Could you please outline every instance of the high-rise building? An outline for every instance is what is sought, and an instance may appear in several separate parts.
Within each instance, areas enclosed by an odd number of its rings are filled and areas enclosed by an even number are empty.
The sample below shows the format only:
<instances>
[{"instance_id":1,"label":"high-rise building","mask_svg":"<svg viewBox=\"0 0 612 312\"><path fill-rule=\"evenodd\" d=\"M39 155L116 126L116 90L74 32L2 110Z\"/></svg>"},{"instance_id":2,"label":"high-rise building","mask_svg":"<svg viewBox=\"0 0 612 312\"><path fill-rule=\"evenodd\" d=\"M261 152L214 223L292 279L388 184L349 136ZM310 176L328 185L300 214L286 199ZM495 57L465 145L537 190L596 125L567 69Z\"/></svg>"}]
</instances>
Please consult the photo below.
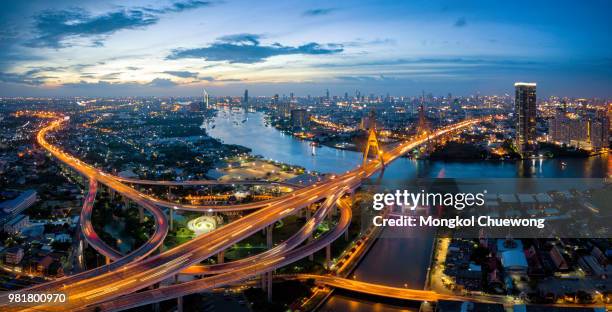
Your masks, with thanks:
<instances>
[{"instance_id":1,"label":"high-rise building","mask_svg":"<svg viewBox=\"0 0 612 312\"><path fill-rule=\"evenodd\" d=\"M376 113L374 109L373 109L366 115L362 116L360 124L359 129L364 130L368 130L377 128L376 127Z\"/></svg>"},{"instance_id":2,"label":"high-rise building","mask_svg":"<svg viewBox=\"0 0 612 312\"><path fill-rule=\"evenodd\" d=\"M598 150L609 147L609 134L610 122L607 116L599 116L601 117L594 118L589 121L589 138L592 150Z\"/></svg>"},{"instance_id":3,"label":"high-rise building","mask_svg":"<svg viewBox=\"0 0 612 312\"><path fill-rule=\"evenodd\" d=\"M309 117L310 117L306 109L294 109L292 110L291 111L291 123L293 127L296 127L305 128L308 126L309 122Z\"/></svg>"},{"instance_id":4,"label":"high-rise building","mask_svg":"<svg viewBox=\"0 0 612 312\"><path fill-rule=\"evenodd\" d=\"M204 109L208 110L210 108L209 105L209 100L210 100L208 92L204 89L203 92L203 101Z\"/></svg>"},{"instance_id":5,"label":"high-rise building","mask_svg":"<svg viewBox=\"0 0 612 312\"><path fill-rule=\"evenodd\" d=\"M425 108L423 103L421 103L421 104L418 111L418 119L417 128L416 130L419 135L425 134L430 131L429 130L429 122L426 116Z\"/></svg>"},{"instance_id":6,"label":"high-rise building","mask_svg":"<svg viewBox=\"0 0 612 312\"><path fill-rule=\"evenodd\" d=\"M244 94L243 103L244 105L248 105L249 98L248 89L245 89Z\"/></svg>"},{"instance_id":7,"label":"high-rise building","mask_svg":"<svg viewBox=\"0 0 612 312\"><path fill-rule=\"evenodd\" d=\"M515 144L519 152L522 157L528 157L532 155L535 149L536 143L536 83L517 82L514 84L515 88L515 107L516 125Z\"/></svg>"}]
</instances>

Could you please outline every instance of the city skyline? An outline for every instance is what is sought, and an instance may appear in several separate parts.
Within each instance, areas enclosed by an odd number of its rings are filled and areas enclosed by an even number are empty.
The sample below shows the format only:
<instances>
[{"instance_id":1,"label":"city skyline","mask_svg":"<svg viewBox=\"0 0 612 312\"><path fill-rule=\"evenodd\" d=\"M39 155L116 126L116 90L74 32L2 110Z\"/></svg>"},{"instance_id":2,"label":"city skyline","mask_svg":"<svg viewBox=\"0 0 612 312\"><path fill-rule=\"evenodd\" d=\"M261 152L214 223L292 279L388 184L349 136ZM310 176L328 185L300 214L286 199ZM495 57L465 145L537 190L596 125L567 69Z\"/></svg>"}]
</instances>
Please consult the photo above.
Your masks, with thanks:
<instances>
[{"instance_id":1,"label":"city skyline","mask_svg":"<svg viewBox=\"0 0 612 312\"><path fill-rule=\"evenodd\" d=\"M32 0L0 2L0 311L215 311L260 312L304 311L543 312L612 311L612 238L610 225L612 185L612 71L611 2L599 0L579 5L576 1L396 0L319 1L175 0Z\"/></svg>"},{"instance_id":2,"label":"city skyline","mask_svg":"<svg viewBox=\"0 0 612 312\"><path fill-rule=\"evenodd\" d=\"M240 94L247 88L253 97L273 93L322 96L327 88L332 95L352 94L358 88L362 94L416 95L422 90L436 94L512 94L511 84L516 81L536 81L539 96L610 97L612 65L608 52L612 43L606 31L611 25L605 15L612 5L604 1L576 7L572 2L530 4L522 1L502 4L477 1L459 4L445 1L421 3L365 2L343 2L331 4L325 2L253 3L239 1L223 2L191 1L140 1L132 4L62 1L51 6L43 2L2 4L0 68L0 96L54 96L199 95L203 87L213 94Z\"/></svg>"}]
</instances>

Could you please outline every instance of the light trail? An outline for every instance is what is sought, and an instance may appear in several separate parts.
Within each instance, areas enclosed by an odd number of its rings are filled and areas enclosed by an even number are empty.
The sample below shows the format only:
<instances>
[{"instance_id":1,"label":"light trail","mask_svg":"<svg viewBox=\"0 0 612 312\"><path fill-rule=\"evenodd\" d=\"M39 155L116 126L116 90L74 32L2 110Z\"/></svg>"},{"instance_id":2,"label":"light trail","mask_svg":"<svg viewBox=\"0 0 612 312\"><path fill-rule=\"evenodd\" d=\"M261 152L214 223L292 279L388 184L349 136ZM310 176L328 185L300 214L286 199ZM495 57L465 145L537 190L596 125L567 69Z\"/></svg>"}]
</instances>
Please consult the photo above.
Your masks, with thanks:
<instances>
[{"instance_id":1,"label":"light trail","mask_svg":"<svg viewBox=\"0 0 612 312\"><path fill-rule=\"evenodd\" d=\"M332 179L294 191L299 196L283 196L263 208L212 232L200 236L188 242L160 254L144 259L140 257L134 262L122 265L120 270L105 272L96 271L96 277L86 276L76 277L79 283L63 284L58 281L43 284L39 287L49 290L60 289L68 295L69 301L61 309L74 309L90 306L128 294L156 283L173 275L215 254L222 245L229 246L281 219L288 206L300 209L307 207L317 198L330 198L350 189L355 189L362 181L356 177L367 178L382 168L379 163L370 162L363 166ZM38 133L37 138L40 144L61 161L78 171L97 180L136 202L155 211L153 204L139 196L137 191L81 162L50 145L45 138L46 133L60 127L65 120L56 120ZM214 286L223 285L235 280L239 280L280 267L304 257L323 247L318 245L309 244L301 247L248 266L210 277ZM427 138L421 138L400 145L382 156L385 163L389 163L401 155L404 150L408 150L425 142L430 138L480 122L480 120L469 120L452 126L434 133ZM188 254L191 256L163 270L167 274L153 275L159 272L159 267L172 260ZM87 297L71 300L74 296L91 291L104 291L103 296ZM133 279L141 276L153 276L149 279L138 283L118 284L124 281ZM241 234L234 237L230 235L249 226L253 226ZM156 221L157 231L168 223ZM161 238L160 243L166 235L154 234L152 238ZM57 310L61 308L45 305L46 310ZM337 186L343 187L343 191L337 192L331 189ZM1 297L0 303L5 304L5 297ZM324 241L325 246L334 240ZM162 212L161 219L165 221L165 217ZM211 282L205 278L202 283ZM42 307L34 307L38 310Z\"/></svg>"}]
</instances>

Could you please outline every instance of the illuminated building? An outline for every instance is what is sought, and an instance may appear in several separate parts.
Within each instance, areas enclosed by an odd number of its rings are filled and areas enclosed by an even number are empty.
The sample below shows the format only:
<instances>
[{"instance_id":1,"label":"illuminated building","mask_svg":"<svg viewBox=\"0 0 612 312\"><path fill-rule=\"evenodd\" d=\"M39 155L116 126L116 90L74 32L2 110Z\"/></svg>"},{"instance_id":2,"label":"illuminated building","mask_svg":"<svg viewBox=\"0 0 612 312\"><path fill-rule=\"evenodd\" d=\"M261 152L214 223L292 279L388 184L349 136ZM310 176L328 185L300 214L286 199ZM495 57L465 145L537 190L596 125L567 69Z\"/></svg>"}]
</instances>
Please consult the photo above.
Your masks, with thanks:
<instances>
[{"instance_id":1,"label":"illuminated building","mask_svg":"<svg viewBox=\"0 0 612 312\"><path fill-rule=\"evenodd\" d=\"M34 190L27 190L19 195L18 197L11 200L3 201L5 202L0 203L0 224L3 224L10 220L10 218L17 215L34 204L37 200L37 192Z\"/></svg>"},{"instance_id":2,"label":"illuminated building","mask_svg":"<svg viewBox=\"0 0 612 312\"><path fill-rule=\"evenodd\" d=\"M515 88L515 105L516 125L515 144L522 157L527 157L532 155L535 148L536 138L536 83L518 82L514 84Z\"/></svg>"},{"instance_id":3,"label":"illuminated building","mask_svg":"<svg viewBox=\"0 0 612 312\"><path fill-rule=\"evenodd\" d=\"M291 111L291 124L293 127L297 127L304 128L308 126L309 119L309 115L306 109L295 109Z\"/></svg>"},{"instance_id":4,"label":"illuminated building","mask_svg":"<svg viewBox=\"0 0 612 312\"><path fill-rule=\"evenodd\" d=\"M368 115L362 116L360 124L360 130L366 130L366 131L371 129L376 128L376 114L373 108L369 113Z\"/></svg>"},{"instance_id":5,"label":"illuminated building","mask_svg":"<svg viewBox=\"0 0 612 312\"><path fill-rule=\"evenodd\" d=\"M609 119L604 116L599 117L585 116L581 116L571 113L559 113L549 121L549 132L551 141L558 144L563 144L579 148L590 150L599 150L608 147L609 133Z\"/></svg>"}]
</instances>

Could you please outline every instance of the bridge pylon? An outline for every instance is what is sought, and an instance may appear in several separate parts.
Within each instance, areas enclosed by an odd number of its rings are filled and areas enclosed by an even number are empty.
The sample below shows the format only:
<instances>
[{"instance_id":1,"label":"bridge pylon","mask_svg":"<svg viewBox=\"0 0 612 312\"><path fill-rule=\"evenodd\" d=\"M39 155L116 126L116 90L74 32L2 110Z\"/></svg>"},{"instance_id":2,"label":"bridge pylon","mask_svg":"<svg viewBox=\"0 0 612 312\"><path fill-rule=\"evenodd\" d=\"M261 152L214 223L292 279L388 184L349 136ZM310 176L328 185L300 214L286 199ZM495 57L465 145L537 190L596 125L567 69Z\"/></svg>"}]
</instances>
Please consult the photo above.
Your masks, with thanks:
<instances>
[{"instance_id":1,"label":"bridge pylon","mask_svg":"<svg viewBox=\"0 0 612 312\"><path fill-rule=\"evenodd\" d=\"M382 156L383 152L380 146L377 138L375 129L371 128L369 132L367 143L366 147L364 151L363 166L365 167L367 163L368 157L369 152L371 148L375 149L376 157L381 163L384 169L385 164L383 159Z\"/></svg>"}]
</instances>

